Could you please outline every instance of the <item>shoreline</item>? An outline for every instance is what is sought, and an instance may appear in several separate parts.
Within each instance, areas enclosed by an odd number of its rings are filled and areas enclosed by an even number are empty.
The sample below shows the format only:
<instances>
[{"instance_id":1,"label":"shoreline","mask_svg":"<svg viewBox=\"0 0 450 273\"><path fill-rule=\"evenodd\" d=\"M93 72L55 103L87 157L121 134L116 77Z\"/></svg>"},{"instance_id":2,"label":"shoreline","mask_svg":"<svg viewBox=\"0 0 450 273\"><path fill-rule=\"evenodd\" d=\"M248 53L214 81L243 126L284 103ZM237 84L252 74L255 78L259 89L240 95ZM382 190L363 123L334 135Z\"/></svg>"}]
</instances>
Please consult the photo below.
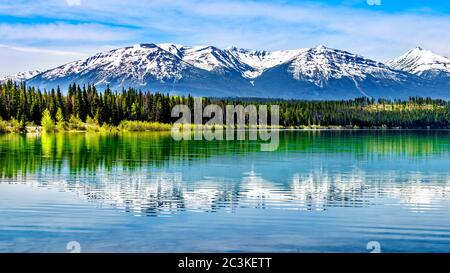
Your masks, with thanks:
<instances>
[{"instance_id":1,"label":"shoreline","mask_svg":"<svg viewBox=\"0 0 450 273\"><path fill-rule=\"evenodd\" d=\"M99 127L100 129L72 130L56 130L51 132L47 132L40 126L27 127L26 132L22 131L18 131L0 132L0 135L17 134L29 135L50 134L59 134L90 133L107 134L130 133L158 133L171 132L172 124L163 124L166 126L170 126L170 129L156 130L133 130L121 129L118 127L109 127L105 128ZM304 128L298 128L278 127L274 128L268 127L266 129L279 131L282 132L299 132L303 131L308 132L333 131L352 131L359 132L363 131L392 132L399 131L397 132L406 131L424 131L422 132L431 131L450 131L450 128L357 128L335 127L326 127L312 128L308 127ZM254 131L262 128L247 128L239 129L235 128L232 130L241 131L241 130L248 131ZM195 130L192 126L190 130ZM226 128L222 128L222 130L226 130ZM41 128L38 131L37 128Z\"/></svg>"}]
</instances>

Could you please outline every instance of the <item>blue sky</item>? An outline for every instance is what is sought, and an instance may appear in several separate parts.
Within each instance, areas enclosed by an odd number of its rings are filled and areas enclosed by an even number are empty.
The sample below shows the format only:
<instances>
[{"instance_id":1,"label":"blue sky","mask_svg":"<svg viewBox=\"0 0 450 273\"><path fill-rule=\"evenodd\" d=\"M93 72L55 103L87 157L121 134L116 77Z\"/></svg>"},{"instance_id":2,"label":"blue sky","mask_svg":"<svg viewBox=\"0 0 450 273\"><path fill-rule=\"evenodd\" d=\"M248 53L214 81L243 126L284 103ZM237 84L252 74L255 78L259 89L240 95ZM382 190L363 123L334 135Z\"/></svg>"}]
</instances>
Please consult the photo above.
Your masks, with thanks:
<instances>
[{"instance_id":1,"label":"blue sky","mask_svg":"<svg viewBox=\"0 0 450 273\"><path fill-rule=\"evenodd\" d=\"M174 0L170 1L154 0L50 0L22 1L0 0L0 76L33 69L46 69L105 50L138 43L177 43L186 45L209 44L224 48L234 46L256 49L289 49L309 47L321 44L335 48L344 49L374 59L382 61L395 57L416 46L420 46L446 56L450 55L450 1L414 0L329 0L307 1L195 0Z\"/></svg>"}]
</instances>

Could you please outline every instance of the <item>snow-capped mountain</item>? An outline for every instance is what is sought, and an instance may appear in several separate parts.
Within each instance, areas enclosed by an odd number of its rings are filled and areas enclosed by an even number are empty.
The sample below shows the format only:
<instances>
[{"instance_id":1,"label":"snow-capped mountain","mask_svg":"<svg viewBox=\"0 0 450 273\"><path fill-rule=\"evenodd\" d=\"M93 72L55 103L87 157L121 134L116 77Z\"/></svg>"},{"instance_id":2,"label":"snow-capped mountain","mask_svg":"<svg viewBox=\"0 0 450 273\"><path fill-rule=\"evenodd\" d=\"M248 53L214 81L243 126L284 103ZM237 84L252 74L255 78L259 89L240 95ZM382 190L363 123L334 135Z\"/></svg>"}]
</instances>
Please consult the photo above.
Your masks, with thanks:
<instances>
[{"instance_id":1,"label":"snow-capped mountain","mask_svg":"<svg viewBox=\"0 0 450 273\"><path fill-rule=\"evenodd\" d=\"M0 78L0 82L5 82L3 81L11 80L15 82L21 82L26 81L37 75L41 73L41 72L37 70L32 70L34 71L20 72L14 75L3 77Z\"/></svg>"},{"instance_id":2,"label":"snow-capped mountain","mask_svg":"<svg viewBox=\"0 0 450 273\"><path fill-rule=\"evenodd\" d=\"M244 62L243 62L231 54L227 51L222 50L212 46L197 46L193 47L181 47L182 59L186 62L200 69L203 69L209 71L214 71L222 74L228 72L236 72L244 76L247 71L252 71L255 69Z\"/></svg>"},{"instance_id":3,"label":"snow-capped mountain","mask_svg":"<svg viewBox=\"0 0 450 273\"><path fill-rule=\"evenodd\" d=\"M450 59L446 57L439 55L427 50L418 47L409 51L403 55L386 63L394 69L400 70L420 76L425 78L432 79L443 77L450 77Z\"/></svg>"},{"instance_id":4,"label":"snow-capped mountain","mask_svg":"<svg viewBox=\"0 0 450 273\"><path fill-rule=\"evenodd\" d=\"M91 57L64 65L41 73L28 80L27 84L42 88L52 88L58 85L64 89L73 82L80 84L94 84L101 88L108 86L116 90L131 87L152 91L168 92L172 94L220 97L246 97L324 99L339 99L365 96L370 97L401 98L423 94L424 88L428 88L429 82L410 72L396 67L391 63L391 67L355 54L322 46L293 50L271 51L256 51L236 48L220 49L213 46L186 46L175 44L140 44L97 54ZM439 97L447 91L438 87Z\"/></svg>"},{"instance_id":5,"label":"snow-capped mountain","mask_svg":"<svg viewBox=\"0 0 450 273\"><path fill-rule=\"evenodd\" d=\"M243 72L243 76L250 79L255 78L259 76L268 69L284 63L292 59L301 52L305 49L292 50L276 51L271 52L269 51L258 51L254 50L240 49L236 47L232 47L226 50L226 51L233 55L237 59L251 67L252 69Z\"/></svg>"},{"instance_id":6,"label":"snow-capped mountain","mask_svg":"<svg viewBox=\"0 0 450 273\"><path fill-rule=\"evenodd\" d=\"M390 69L385 65L381 63L366 59L360 56L343 51L331 49L323 46L309 49L302 51L290 62L288 71L292 74L293 78L297 80L306 80L322 87L331 79L340 79L346 77L350 78L357 82L366 79L369 75L378 78L383 78L387 80L400 81L405 80L404 75Z\"/></svg>"},{"instance_id":7,"label":"snow-capped mountain","mask_svg":"<svg viewBox=\"0 0 450 273\"><path fill-rule=\"evenodd\" d=\"M400 71L394 70L383 64L345 51L328 48L324 46L316 46L318 47L302 50L290 60L266 71L254 82L256 86L263 86L279 93L283 94L282 97L293 97L327 99L339 98L370 97L383 97L390 98L398 96L402 98L406 89L409 89L416 84L416 78L412 75Z\"/></svg>"},{"instance_id":8,"label":"snow-capped mountain","mask_svg":"<svg viewBox=\"0 0 450 273\"><path fill-rule=\"evenodd\" d=\"M191 94L202 96L217 94L221 96L233 96L237 86L243 90L252 85L242 77L241 72L252 68L223 51L214 47L184 47L179 45L165 44L160 45L152 44L141 44L118 49L97 54L91 57L55 68L42 73L29 80L28 84L43 88L51 88L57 85L65 87L74 82L81 84L94 84L101 88L109 85L111 89L117 90L130 87L181 94Z\"/></svg>"},{"instance_id":9,"label":"snow-capped mountain","mask_svg":"<svg viewBox=\"0 0 450 273\"><path fill-rule=\"evenodd\" d=\"M78 81L95 83L96 85L111 84L111 85L123 83L132 85L145 83L145 78L151 78L162 82L170 80L177 80L182 78L182 72L188 65L171 53L153 44L142 44L97 54L91 57L55 68L42 73L38 77L49 82L66 78L70 78L71 81Z\"/></svg>"},{"instance_id":10,"label":"snow-capped mountain","mask_svg":"<svg viewBox=\"0 0 450 273\"><path fill-rule=\"evenodd\" d=\"M158 44L159 47L175 55L187 63L204 70L222 73L233 71L239 73L245 78L252 79L261 75L265 70L288 61L298 54L302 50L291 50L268 52L270 51L254 51L233 47L223 50L213 46L204 45L202 46L185 46L174 44Z\"/></svg>"}]
</instances>

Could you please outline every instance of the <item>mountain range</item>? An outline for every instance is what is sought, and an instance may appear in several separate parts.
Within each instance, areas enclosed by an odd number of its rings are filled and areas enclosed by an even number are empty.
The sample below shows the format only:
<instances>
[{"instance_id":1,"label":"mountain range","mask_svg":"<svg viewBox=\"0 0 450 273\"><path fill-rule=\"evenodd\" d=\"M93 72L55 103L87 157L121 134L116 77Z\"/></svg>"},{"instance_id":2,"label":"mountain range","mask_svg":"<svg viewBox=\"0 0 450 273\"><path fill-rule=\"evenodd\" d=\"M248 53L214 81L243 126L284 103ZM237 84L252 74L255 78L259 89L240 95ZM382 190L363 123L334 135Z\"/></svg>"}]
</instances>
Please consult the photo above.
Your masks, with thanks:
<instances>
[{"instance_id":1,"label":"mountain range","mask_svg":"<svg viewBox=\"0 0 450 273\"><path fill-rule=\"evenodd\" d=\"M389 98L405 98L416 96L450 99L450 59L418 47L409 51L405 54L384 64L346 51L320 46L295 50L261 51L242 49L234 47L222 49L212 46L186 46L175 44L139 44L105 52L42 72L36 71L18 74L7 78L19 81L26 81L28 85L47 90L59 86L64 90L70 83L85 84L94 84L99 88L109 87L114 90L131 87L143 90L164 92L172 94L217 97L250 97L296 99L348 99L358 97Z\"/></svg>"},{"instance_id":2,"label":"mountain range","mask_svg":"<svg viewBox=\"0 0 450 273\"><path fill-rule=\"evenodd\" d=\"M41 73L41 71L35 70L32 71L20 72L14 75L4 77L0 77L0 82L5 82L3 81L11 80L15 82L21 82L26 81L37 75Z\"/></svg>"}]
</instances>

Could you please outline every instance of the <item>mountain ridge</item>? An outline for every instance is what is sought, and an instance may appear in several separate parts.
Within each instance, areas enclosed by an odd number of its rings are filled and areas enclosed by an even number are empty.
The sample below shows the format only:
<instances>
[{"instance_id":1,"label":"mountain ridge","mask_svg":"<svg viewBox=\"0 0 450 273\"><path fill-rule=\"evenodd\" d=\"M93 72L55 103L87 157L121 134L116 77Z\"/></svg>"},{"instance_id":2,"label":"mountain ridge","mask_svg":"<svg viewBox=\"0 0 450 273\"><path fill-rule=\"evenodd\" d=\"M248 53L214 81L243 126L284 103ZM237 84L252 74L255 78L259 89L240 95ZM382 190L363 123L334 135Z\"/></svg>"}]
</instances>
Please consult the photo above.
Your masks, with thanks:
<instances>
[{"instance_id":1,"label":"mountain ridge","mask_svg":"<svg viewBox=\"0 0 450 273\"><path fill-rule=\"evenodd\" d=\"M218 97L222 96L300 99L344 99L364 96L378 98L406 98L410 96L423 95L425 91L430 97L450 98L448 75L444 73L436 73L437 69L447 65L447 58L421 49L414 49L399 57L384 64L346 51L331 48L321 45L311 48L271 51L245 49L234 47L222 49L210 45L192 46L185 46L177 44L154 44L150 43L130 46L99 53L87 58L73 62L45 71L26 79L28 85L48 89L58 85L64 88L74 82L81 84L94 84L99 87L109 86L115 90L131 87L180 95L186 95Z\"/></svg>"},{"instance_id":2,"label":"mountain ridge","mask_svg":"<svg viewBox=\"0 0 450 273\"><path fill-rule=\"evenodd\" d=\"M386 64L395 69L403 71L423 77L429 79L435 79L441 77L450 77L450 58L445 57L428 50L426 50L420 47L416 47L397 58L390 60Z\"/></svg>"},{"instance_id":3,"label":"mountain ridge","mask_svg":"<svg viewBox=\"0 0 450 273\"><path fill-rule=\"evenodd\" d=\"M5 81L9 80L17 82L25 81L43 72L39 71L40 70L30 70L32 71L19 72L13 75L2 77L0 77L0 83Z\"/></svg>"}]
</instances>

